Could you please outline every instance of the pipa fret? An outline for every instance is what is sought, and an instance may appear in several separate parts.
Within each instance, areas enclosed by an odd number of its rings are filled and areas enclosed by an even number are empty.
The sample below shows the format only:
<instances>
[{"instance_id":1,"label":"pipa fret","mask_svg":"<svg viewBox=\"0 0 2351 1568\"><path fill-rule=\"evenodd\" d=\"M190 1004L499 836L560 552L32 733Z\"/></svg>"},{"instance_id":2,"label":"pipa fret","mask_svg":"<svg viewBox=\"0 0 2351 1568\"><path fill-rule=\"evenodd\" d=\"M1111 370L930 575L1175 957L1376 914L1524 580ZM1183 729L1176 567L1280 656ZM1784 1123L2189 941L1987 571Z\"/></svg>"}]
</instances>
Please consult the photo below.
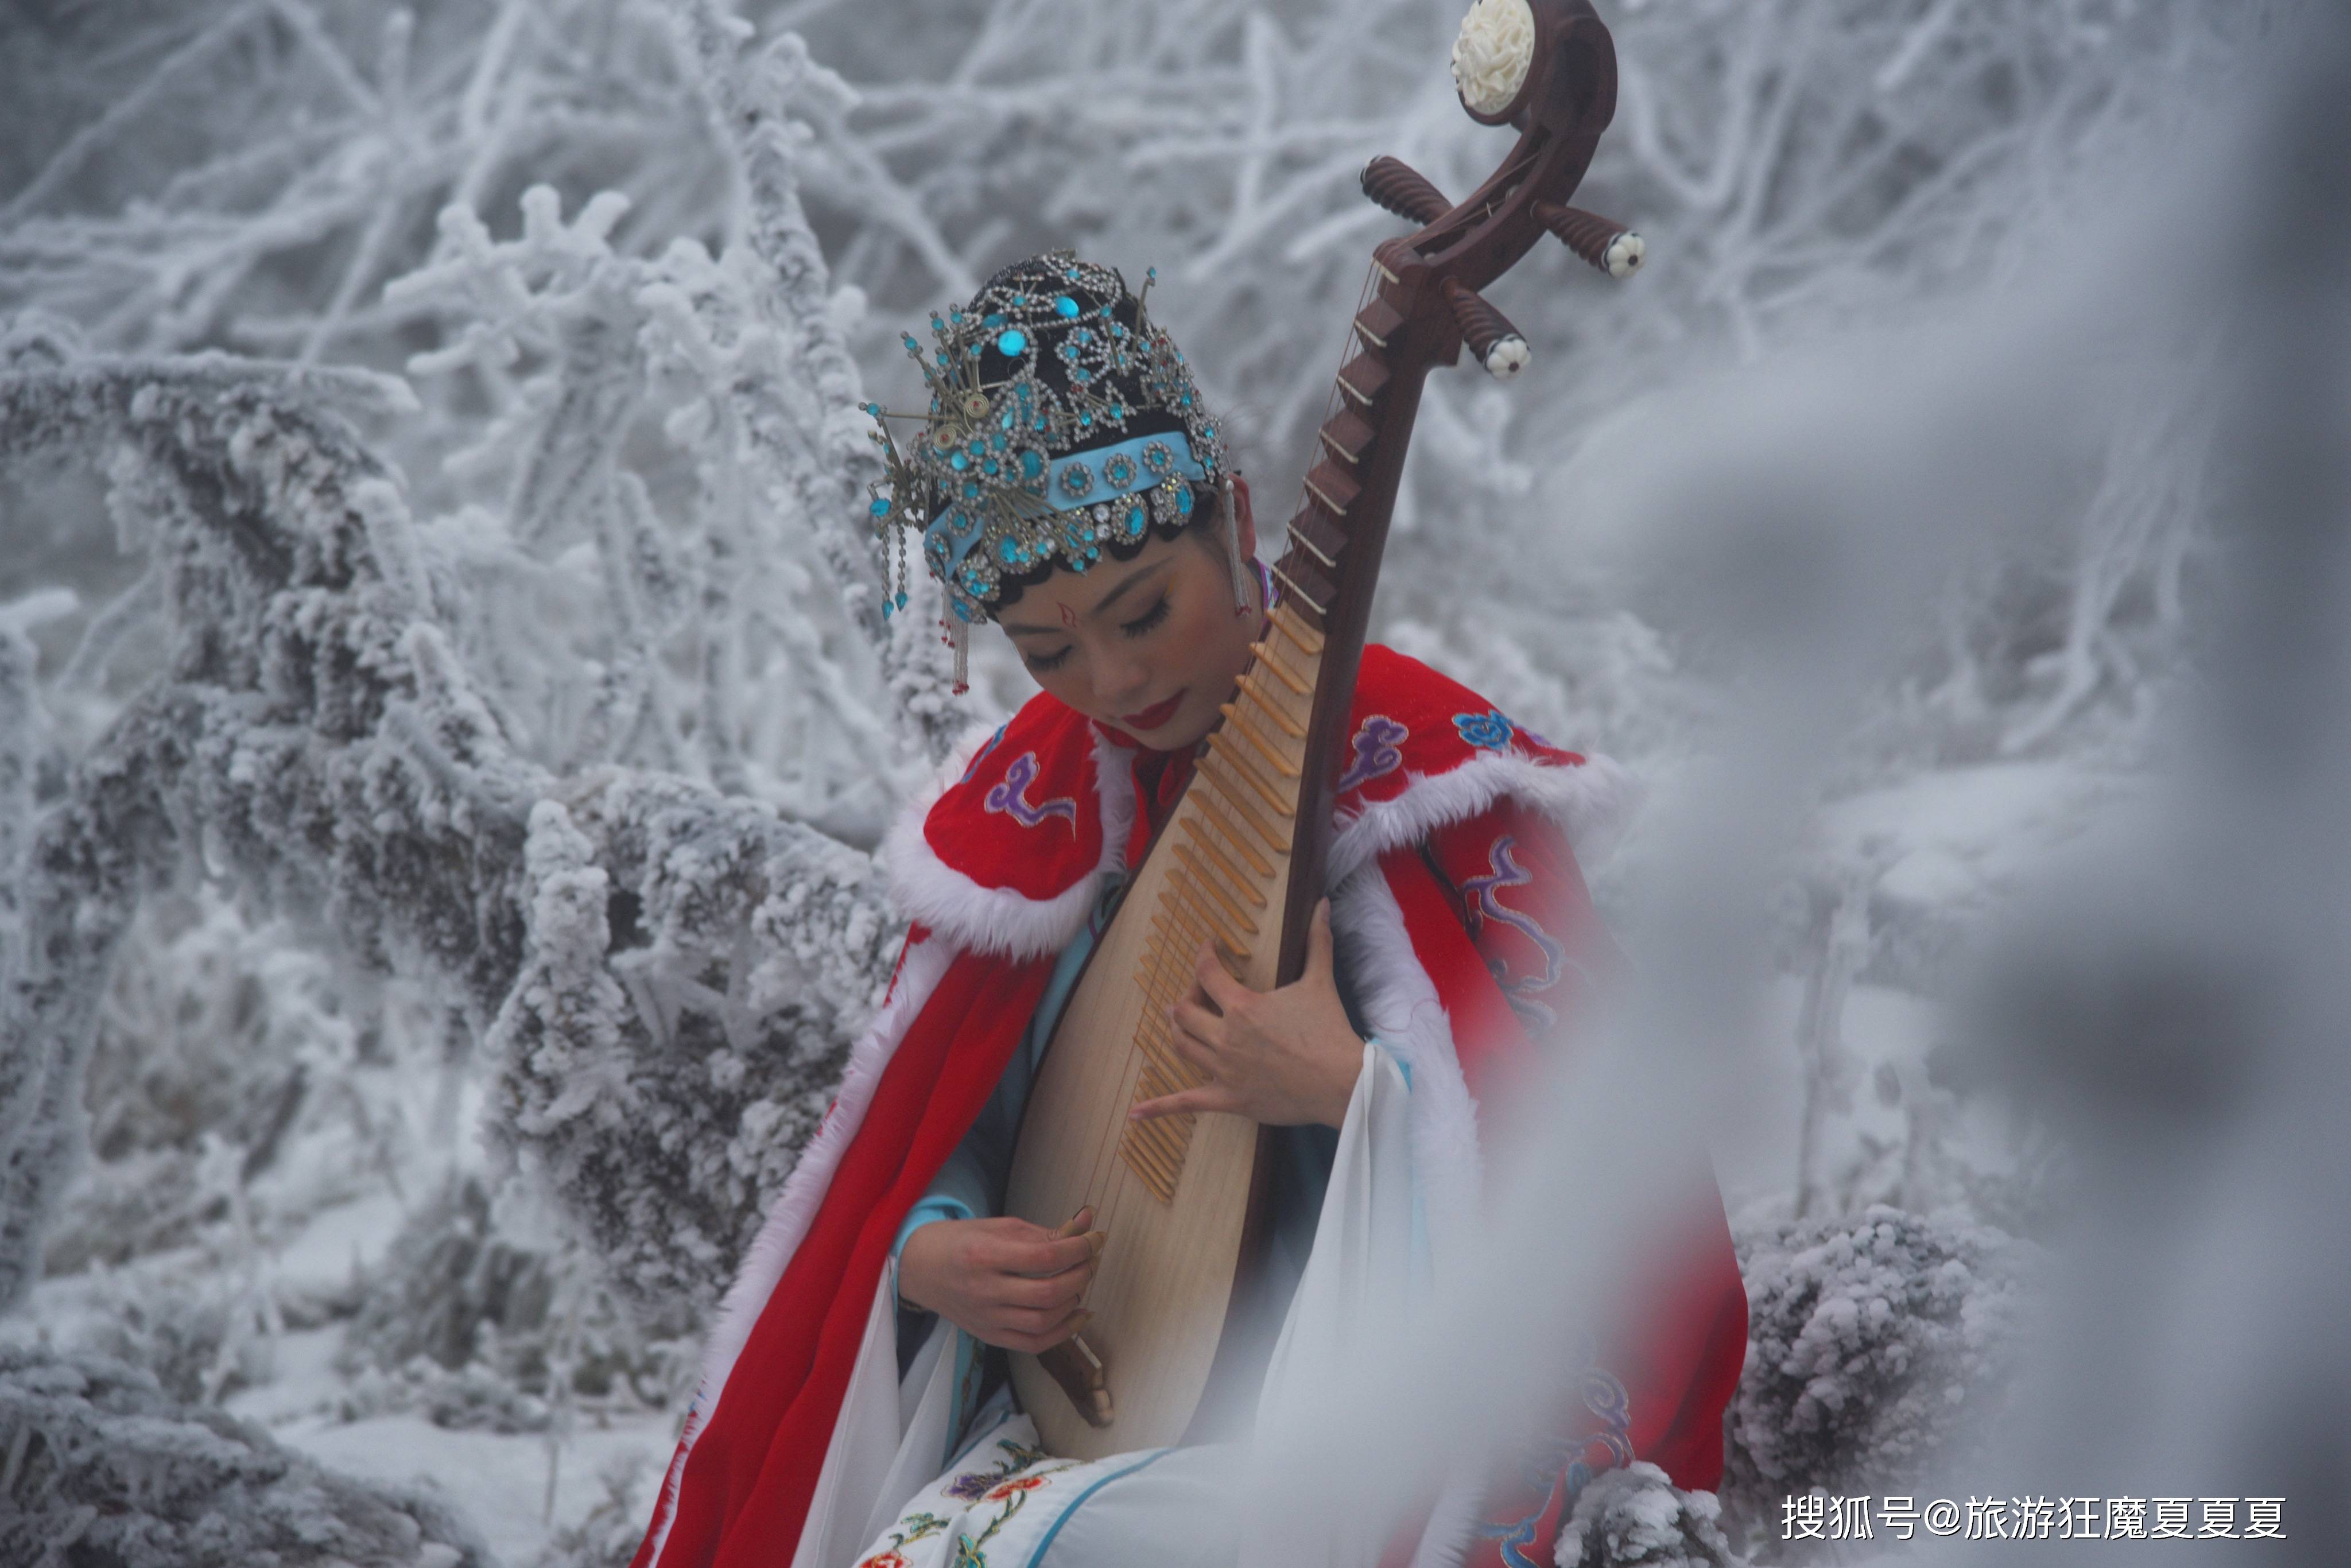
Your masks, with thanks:
<instances>
[{"instance_id":1,"label":"pipa fret","mask_svg":"<svg viewBox=\"0 0 2351 1568\"><path fill-rule=\"evenodd\" d=\"M1275 873L1272 865L1260 855L1247 838L1238 831L1231 821L1223 816L1221 808L1210 799L1217 792L1212 789L1202 789L1200 802L1204 815L1215 823L1224 843L1249 862L1253 872L1270 881Z\"/></svg>"},{"instance_id":2,"label":"pipa fret","mask_svg":"<svg viewBox=\"0 0 2351 1568\"><path fill-rule=\"evenodd\" d=\"M1192 835L1198 848L1217 868L1224 873L1231 884L1241 892L1252 907L1263 908L1268 901L1266 894L1259 890L1254 881L1234 865L1219 847L1214 831L1204 819L1187 816L1181 819L1181 826Z\"/></svg>"}]
</instances>

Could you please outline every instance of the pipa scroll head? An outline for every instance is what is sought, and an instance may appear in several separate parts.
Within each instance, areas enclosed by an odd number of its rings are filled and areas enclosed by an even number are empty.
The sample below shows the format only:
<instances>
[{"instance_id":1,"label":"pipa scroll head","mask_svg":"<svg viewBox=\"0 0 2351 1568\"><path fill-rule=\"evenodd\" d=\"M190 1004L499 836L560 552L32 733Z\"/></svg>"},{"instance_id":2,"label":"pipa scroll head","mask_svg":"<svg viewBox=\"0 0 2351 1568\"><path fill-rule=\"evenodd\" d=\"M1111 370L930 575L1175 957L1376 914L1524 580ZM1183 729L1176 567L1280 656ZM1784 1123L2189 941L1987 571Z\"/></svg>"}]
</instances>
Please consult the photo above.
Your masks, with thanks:
<instances>
[{"instance_id":1,"label":"pipa scroll head","mask_svg":"<svg viewBox=\"0 0 2351 1568\"><path fill-rule=\"evenodd\" d=\"M1536 21L1529 0L1475 0L1464 18L1452 52L1452 72L1461 101L1473 119L1490 126L1510 122L1522 108L1531 84L1537 45Z\"/></svg>"}]
</instances>

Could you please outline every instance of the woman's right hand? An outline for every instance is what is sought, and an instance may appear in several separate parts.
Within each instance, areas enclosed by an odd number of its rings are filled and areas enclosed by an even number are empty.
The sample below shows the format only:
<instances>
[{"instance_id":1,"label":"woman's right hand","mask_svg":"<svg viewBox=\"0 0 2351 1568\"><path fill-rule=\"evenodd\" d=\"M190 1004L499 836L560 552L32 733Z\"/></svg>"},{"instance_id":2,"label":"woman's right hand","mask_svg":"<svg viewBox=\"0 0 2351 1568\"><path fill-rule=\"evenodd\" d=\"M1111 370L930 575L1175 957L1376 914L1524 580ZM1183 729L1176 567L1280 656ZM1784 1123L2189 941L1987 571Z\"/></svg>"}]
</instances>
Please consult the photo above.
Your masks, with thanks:
<instances>
[{"instance_id":1,"label":"woman's right hand","mask_svg":"<svg viewBox=\"0 0 2351 1568\"><path fill-rule=\"evenodd\" d=\"M900 1253L898 1294L904 1301L940 1315L987 1344L1031 1354L1041 1352L1080 1332L1090 1315L1081 1306L1106 1240L1106 1233L1087 1230L1094 1215L1089 1207L1057 1231L1014 1218L932 1221L912 1231Z\"/></svg>"}]
</instances>

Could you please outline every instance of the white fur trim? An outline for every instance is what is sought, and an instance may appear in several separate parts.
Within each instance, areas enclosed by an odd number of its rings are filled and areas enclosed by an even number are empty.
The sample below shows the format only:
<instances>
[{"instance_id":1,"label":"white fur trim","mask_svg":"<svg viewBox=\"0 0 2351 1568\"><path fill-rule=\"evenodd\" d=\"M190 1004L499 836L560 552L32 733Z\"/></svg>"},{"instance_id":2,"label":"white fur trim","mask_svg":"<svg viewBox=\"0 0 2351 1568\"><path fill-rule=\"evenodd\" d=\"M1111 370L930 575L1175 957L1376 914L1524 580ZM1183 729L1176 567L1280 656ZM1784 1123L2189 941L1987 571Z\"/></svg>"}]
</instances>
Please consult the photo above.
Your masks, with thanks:
<instances>
[{"instance_id":1,"label":"white fur trim","mask_svg":"<svg viewBox=\"0 0 2351 1568\"><path fill-rule=\"evenodd\" d=\"M1460 1069L1449 1016L1410 942L1399 904L1377 865L1359 862L1353 874L1332 884L1332 925L1364 1025L1409 1068L1412 1157L1424 1191L1433 1265L1441 1274L1460 1255L1478 1219L1483 1168L1477 1127L1477 1109ZM1413 1568L1451 1568L1461 1561L1470 1542L1483 1488L1473 1478L1453 1477L1443 1485L1413 1559Z\"/></svg>"},{"instance_id":2,"label":"white fur trim","mask_svg":"<svg viewBox=\"0 0 2351 1568\"><path fill-rule=\"evenodd\" d=\"M898 816L886 839L882 854L899 912L939 933L956 946L1020 961L1060 952L1081 927L1099 896L1099 873L1121 868L1135 805L1126 754L1096 731L1093 737L1095 790L1100 801L1103 843L1094 872L1055 896L1039 900L1008 888L986 887L946 864L930 846L923 828L931 808L965 769L977 740L959 747L931 788Z\"/></svg>"},{"instance_id":3,"label":"white fur trim","mask_svg":"<svg viewBox=\"0 0 2351 1568\"><path fill-rule=\"evenodd\" d=\"M908 946L888 998L852 1052L833 1104L798 1160L715 1315L705 1350L701 1381L659 1499L651 1563L657 1565L674 1521L676 1492L689 1452L699 1432L715 1414L732 1368L782 1274L806 1233L844 1153L860 1127L883 1073L917 1014L931 997L956 955L953 943L934 938Z\"/></svg>"},{"instance_id":4,"label":"white fur trim","mask_svg":"<svg viewBox=\"0 0 2351 1568\"><path fill-rule=\"evenodd\" d=\"M1332 927L1364 1023L1409 1070L1413 1158L1424 1181L1432 1251L1439 1270L1476 1218L1482 1176L1476 1107L1462 1076L1448 1014L1414 950L1396 898L1376 866L1368 866L1335 887L1332 896Z\"/></svg>"},{"instance_id":5,"label":"white fur trim","mask_svg":"<svg viewBox=\"0 0 2351 1568\"><path fill-rule=\"evenodd\" d=\"M1333 888L1388 851L1418 843L1437 829L1474 817L1503 799L1512 800L1555 821L1582 861L1594 861L1614 844L1638 802L1640 788L1628 772L1609 758L1594 756L1577 765L1550 765L1507 753L1483 752L1468 762L1439 775L1410 774L1405 789L1394 798L1368 804L1340 821L1329 853L1327 882Z\"/></svg>"}]
</instances>

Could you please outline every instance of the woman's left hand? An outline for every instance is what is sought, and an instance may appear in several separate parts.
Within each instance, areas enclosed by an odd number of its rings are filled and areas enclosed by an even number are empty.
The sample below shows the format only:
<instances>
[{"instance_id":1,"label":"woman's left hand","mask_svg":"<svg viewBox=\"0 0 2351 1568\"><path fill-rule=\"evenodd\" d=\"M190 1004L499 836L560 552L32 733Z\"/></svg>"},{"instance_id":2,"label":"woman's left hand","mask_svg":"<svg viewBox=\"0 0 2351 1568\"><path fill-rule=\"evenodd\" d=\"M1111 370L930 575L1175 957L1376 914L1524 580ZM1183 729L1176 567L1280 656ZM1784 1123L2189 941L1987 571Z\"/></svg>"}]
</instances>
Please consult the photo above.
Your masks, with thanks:
<instances>
[{"instance_id":1,"label":"woman's left hand","mask_svg":"<svg viewBox=\"0 0 2351 1568\"><path fill-rule=\"evenodd\" d=\"M1229 1112L1266 1124L1341 1124L1361 1070L1364 1042L1351 1026L1335 986L1328 899L1318 904L1311 925L1305 970L1297 981L1267 993L1257 992L1228 975L1205 943L1197 954L1196 987L1186 998L1171 1006L1176 1051L1210 1079L1204 1086L1138 1103L1129 1114L1138 1120L1189 1112Z\"/></svg>"}]
</instances>

